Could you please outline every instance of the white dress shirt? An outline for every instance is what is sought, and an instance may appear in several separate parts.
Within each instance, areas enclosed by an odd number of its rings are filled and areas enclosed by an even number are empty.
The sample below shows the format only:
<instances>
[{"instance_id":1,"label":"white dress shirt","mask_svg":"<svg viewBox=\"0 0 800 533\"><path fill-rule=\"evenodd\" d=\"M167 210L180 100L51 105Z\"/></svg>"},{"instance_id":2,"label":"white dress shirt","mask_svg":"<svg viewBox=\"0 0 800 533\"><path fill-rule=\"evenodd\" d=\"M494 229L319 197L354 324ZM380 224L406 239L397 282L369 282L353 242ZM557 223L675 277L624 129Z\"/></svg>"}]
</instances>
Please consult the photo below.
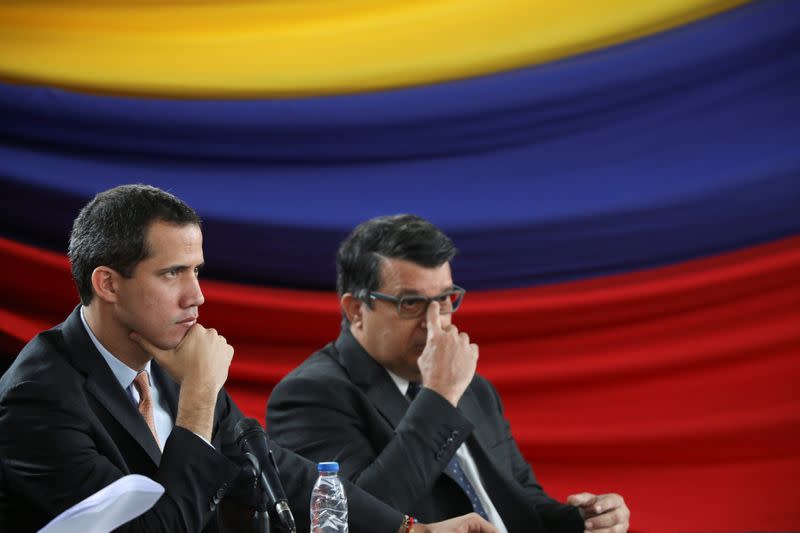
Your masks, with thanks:
<instances>
[{"instance_id":1,"label":"white dress shirt","mask_svg":"<svg viewBox=\"0 0 800 533\"><path fill-rule=\"evenodd\" d=\"M463 443L456 452L456 456L465 474L469 481L473 486L490 522L496 527L499 533L508 533L506 528L498 512L492 502L482 483L476 464L468 449L466 443ZM385 369L403 395L405 396L409 385L409 381Z\"/></svg>"}]
</instances>

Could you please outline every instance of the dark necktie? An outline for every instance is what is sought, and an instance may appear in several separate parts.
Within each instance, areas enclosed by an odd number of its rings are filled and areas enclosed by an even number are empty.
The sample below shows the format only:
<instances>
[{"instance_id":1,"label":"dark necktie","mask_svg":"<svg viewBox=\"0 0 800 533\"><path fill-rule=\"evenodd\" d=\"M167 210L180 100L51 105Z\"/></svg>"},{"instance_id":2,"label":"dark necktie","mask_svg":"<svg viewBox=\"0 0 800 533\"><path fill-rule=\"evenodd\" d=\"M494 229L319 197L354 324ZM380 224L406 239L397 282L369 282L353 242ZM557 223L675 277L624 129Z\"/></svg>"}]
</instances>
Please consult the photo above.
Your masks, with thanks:
<instances>
[{"instance_id":1,"label":"dark necktie","mask_svg":"<svg viewBox=\"0 0 800 533\"><path fill-rule=\"evenodd\" d=\"M416 382L409 382L406 394L407 398L408 396L409 401L413 401L415 399L421 388L420 384Z\"/></svg>"},{"instance_id":2,"label":"dark necktie","mask_svg":"<svg viewBox=\"0 0 800 533\"><path fill-rule=\"evenodd\" d=\"M474 487L467 477L461 466L460 462L456 456L453 456L445 469L446 474L457 483L469 500L475 512L488 521L488 517L486 512L477 495ZM406 394L410 401L412 402L419 392L421 387L419 383L414 382L410 382Z\"/></svg>"}]
</instances>

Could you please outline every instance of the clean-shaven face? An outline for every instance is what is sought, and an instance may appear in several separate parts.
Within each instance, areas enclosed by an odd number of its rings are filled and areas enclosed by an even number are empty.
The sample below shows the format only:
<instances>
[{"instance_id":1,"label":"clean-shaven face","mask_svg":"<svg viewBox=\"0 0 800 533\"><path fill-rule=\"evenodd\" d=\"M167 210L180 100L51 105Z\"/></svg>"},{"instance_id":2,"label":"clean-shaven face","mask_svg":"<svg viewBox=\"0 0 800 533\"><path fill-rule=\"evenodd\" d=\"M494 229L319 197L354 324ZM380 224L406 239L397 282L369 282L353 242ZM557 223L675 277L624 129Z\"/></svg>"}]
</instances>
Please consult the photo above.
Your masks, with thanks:
<instances>
[{"instance_id":1,"label":"clean-shaven face","mask_svg":"<svg viewBox=\"0 0 800 533\"><path fill-rule=\"evenodd\" d=\"M151 224L147 232L148 257L137 264L130 278L122 278L119 287L119 292L115 312L118 321L127 328L138 333L161 349L171 349L178 345L192 325L196 323L199 314L198 309L205 300L199 285L198 272L204 261L202 249L202 233L200 227L194 224L181 225L158 221Z\"/></svg>"}]
</instances>

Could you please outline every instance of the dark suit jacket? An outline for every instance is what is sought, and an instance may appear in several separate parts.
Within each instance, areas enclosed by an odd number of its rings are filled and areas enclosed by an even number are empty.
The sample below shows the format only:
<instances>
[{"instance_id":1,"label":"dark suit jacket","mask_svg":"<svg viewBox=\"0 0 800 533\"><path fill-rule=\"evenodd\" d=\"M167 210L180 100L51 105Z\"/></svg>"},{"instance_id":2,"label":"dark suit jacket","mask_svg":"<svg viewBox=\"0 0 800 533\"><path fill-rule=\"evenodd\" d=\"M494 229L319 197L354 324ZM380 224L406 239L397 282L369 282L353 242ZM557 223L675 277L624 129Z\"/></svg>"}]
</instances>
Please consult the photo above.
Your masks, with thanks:
<instances>
[{"instance_id":1,"label":"dark suit jacket","mask_svg":"<svg viewBox=\"0 0 800 533\"><path fill-rule=\"evenodd\" d=\"M459 487L442 472L460 445L465 441L477 465L483 484L510 532L563 531L583 532L583 522L577 509L557 502L545 494L512 438L497 391L484 379L476 375L456 408L435 392L424 388L410 405L382 366L370 357L345 327L338 339L310 357L281 381L272 392L267 409L267 426L272 439L314 461L335 460L340 463L340 473L388 504L425 522L436 521L470 512L472 507Z\"/></svg>"},{"instance_id":2,"label":"dark suit jacket","mask_svg":"<svg viewBox=\"0 0 800 533\"><path fill-rule=\"evenodd\" d=\"M224 389L219 394L214 417L212 447L191 432L175 425L161 452L149 432L149 428L89 338L76 308L65 322L37 336L24 348L0 382L0 531L35 531L65 509L124 475L137 472L161 483L167 490L151 510L121 528L125 531L193 532L217 530L217 508L233 486L247 483L239 467L241 456L234 439L234 426L243 416ZM308 531L310 491L316 478L315 465L277 446L272 446L286 492L300 531ZM396 532L403 516L358 490L350 490L351 530ZM150 370L175 417L180 387L153 362ZM251 491L240 486L245 504Z\"/></svg>"}]
</instances>

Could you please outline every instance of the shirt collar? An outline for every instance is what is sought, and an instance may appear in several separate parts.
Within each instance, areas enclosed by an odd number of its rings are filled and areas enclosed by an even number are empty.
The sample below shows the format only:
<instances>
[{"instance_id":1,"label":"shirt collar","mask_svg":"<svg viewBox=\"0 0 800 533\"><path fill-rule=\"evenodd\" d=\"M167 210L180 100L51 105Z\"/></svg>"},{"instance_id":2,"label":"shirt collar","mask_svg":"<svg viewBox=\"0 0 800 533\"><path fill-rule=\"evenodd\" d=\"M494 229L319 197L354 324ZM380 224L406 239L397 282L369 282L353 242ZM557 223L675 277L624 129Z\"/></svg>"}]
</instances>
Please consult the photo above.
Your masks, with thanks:
<instances>
[{"instance_id":1,"label":"shirt collar","mask_svg":"<svg viewBox=\"0 0 800 533\"><path fill-rule=\"evenodd\" d=\"M128 389L131 385L138 374L139 373L129 367L117 358L101 344L94 334L87 322L84 313L84 306L81 306L80 313L81 320L91 340L101 355L107 363L115 377L123 389ZM144 369L148 374L148 379L150 376L150 361L148 361Z\"/></svg>"},{"instance_id":2,"label":"shirt collar","mask_svg":"<svg viewBox=\"0 0 800 533\"><path fill-rule=\"evenodd\" d=\"M343 319L341 332L334 345L339 355L340 361L347 369L351 377L357 383L370 383L378 376L373 373L378 373L382 370L388 374L401 393L405 396L409 385L409 381L390 371L369 355L350 330L349 324Z\"/></svg>"},{"instance_id":3,"label":"shirt collar","mask_svg":"<svg viewBox=\"0 0 800 533\"><path fill-rule=\"evenodd\" d=\"M402 395L406 395L409 385L409 381L404 378L397 375L390 371L384 367L384 368L400 391Z\"/></svg>"}]
</instances>

